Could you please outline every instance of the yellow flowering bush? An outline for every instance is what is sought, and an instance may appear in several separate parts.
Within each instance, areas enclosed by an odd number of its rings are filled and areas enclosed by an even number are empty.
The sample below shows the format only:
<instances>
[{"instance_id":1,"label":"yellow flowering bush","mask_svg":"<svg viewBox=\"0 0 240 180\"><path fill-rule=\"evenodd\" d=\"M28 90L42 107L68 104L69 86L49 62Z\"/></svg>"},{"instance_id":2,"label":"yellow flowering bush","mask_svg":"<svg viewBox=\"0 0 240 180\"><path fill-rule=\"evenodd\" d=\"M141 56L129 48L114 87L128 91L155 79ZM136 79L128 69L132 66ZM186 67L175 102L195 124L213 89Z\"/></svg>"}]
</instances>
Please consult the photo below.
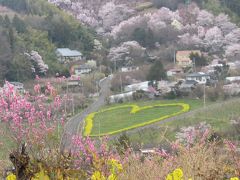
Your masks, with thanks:
<instances>
[{"instance_id":1,"label":"yellow flowering bush","mask_svg":"<svg viewBox=\"0 0 240 180\"><path fill-rule=\"evenodd\" d=\"M170 104L156 104L156 105L140 107L134 104L130 105L117 106L89 114L86 118L85 121L85 125L84 136L89 136L93 137L100 136L110 135L118 133L132 129L148 125L165 119L187 112L191 109L190 108L189 104L181 103L172 103ZM123 108L127 108L131 107L132 108L130 112L130 114L134 114L140 111L153 108L156 107L166 107L170 106L181 106L182 108L180 111L154 119L151 120L146 122L137 124L133 126L124 128L114 131L108 133L98 134L97 135L91 134L92 129L93 125L93 120L95 115L101 113L105 113L103 112L114 110Z\"/></svg>"},{"instance_id":2,"label":"yellow flowering bush","mask_svg":"<svg viewBox=\"0 0 240 180\"><path fill-rule=\"evenodd\" d=\"M97 170L98 171L95 171L91 177L91 180L117 180L117 178L118 174L122 172L123 170L122 164L118 162L118 161L114 159L109 159L107 163L109 167L111 174L107 177L104 176L103 173Z\"/></svg>"},{"instance_id":3,"label":"yellow flowering bush","mask_svg":"<svg viewBox=\"0 0 240 180\"><path fill-rule=\"evenodd\" d=\"M96 113L92 113L88 115L85 119L85 125L84 136L86 136L90 134L93 126L93 119Z\"/></svg>"},{"instance_id":4,"label":"yellow flowering bush","mask_svg":"<svg viewBox=\"0 0 240 180\"><path fill-rule=\"evenodd\" d=\"M183 172L179 167L177 170L176 168L173 172L173 173L168 174L166 180L183 180Z\"/></svg>"}]
</instances>

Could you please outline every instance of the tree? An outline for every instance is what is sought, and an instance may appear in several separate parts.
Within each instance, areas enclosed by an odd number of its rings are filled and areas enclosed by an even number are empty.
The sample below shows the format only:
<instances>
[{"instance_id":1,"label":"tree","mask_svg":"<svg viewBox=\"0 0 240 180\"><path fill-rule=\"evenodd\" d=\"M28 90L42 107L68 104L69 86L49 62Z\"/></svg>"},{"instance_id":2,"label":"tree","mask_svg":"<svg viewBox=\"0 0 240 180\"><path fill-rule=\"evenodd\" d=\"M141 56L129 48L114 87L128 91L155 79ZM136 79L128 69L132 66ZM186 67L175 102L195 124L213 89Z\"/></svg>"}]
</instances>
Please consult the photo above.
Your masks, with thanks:
<instances>
[{"instance_id":1,"label":"tree","mask_svg":"<svg viewBox=\"0 0 240 180\"><path fill-rule=\"evenodd\" d=\"M159 60L155 62L151 67L147 76L147 80L151 81L156 80L160 80L165 79L167 78L166 71L165 72L162 62L161 64L161 60L160 62Z\"/></svg>"},{"instance_id":2,"label":"tree","mask_svg":"<svg viewBox=\"0 0 240 180\"><path fill-rule=\"evenodd\" d=\"M230 60L231 60L235 61L240 59L240 44L232 44L228 46L227 45L226 51L225 53L227 58Z\"/></svg>"},{"instance_id":3,"label":"tree","mask_svg":"<svg viewBox=\"0 0 240 180\"><path fill-rule=\"evenodd\" d=\"M191 53L190 55L190 59L194 62L196 66L206 66L207 65L207 61L205 57L202 55L197 54L199 53Z\"/></svg>"},{"instance_id":4,"label":"tree","mask_svg":"<svg viewBox=\"0 0 240 180\"><path fill-rule=\"evenodd\" d=\"M214 74L216 79L219 80L225 80L225 79L229 74L229 65L227 65L227 64L223 62L222 64L224 65L221 67L222 66L218 66L214 67L214 71L215 69Z\"/></svg>"},{"instance_id":5,"label":"tree","mask_svg":"<svg viewBox=\"0 0 240 180\"><path fill-rule=\"evenodd\" d=\"M27 30L25 22L22 20L16 15L15 15L12 21L13 28L14 26L16 30L18 33L25 33Z\"/></svg>"},{"instance_id":6,"label":"tree","mask_svg":"<svg viewBox=\"0 0 240 180\"><path fill-rule=\"evenodd\" d=\"M136 41L143 46L145 46L146 42L146 35L147 37L145 29L141 28L136 28L134 31L132 37L133 35L133 40Z\"/></svg>"}]
</instances>

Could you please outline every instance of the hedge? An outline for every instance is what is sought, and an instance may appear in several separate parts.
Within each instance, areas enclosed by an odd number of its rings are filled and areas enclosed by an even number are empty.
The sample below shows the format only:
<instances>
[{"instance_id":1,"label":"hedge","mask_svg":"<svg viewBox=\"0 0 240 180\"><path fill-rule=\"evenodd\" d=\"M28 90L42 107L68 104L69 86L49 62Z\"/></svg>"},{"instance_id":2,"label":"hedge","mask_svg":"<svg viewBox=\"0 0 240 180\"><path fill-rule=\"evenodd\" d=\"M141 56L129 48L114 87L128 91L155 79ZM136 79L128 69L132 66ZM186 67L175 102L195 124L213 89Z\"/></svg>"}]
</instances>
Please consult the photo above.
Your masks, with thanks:
<instances>
[{"instance_id":1,"label":"hedge","mask_svg":"<svg viewBox=\"0 0 240 180\"><path fill-rule=\"evenodd\" d=\"M98 111L99 112L94 112L88 115L85 119L85 123L84 136L96 137L99 136L111 135L123 132L129 130L145 126L162 120L173 117L178 115L189 111L190 109L190 108L189 104L181 103L174 103L170 104L160 104L149 106L139 107L139 106L134 104L128 105L118 106L102 110ZM98 134L91 134L91 132L93 125L93 120L95 115L100 113L104 113L104 112L122 108L131 107L132 108L130 112L130 114L134 114L140 111L156 107L165 107L167 106L181 106L182 108L182 110L178 111L178 112L163 116L149 121L143 123L137 124L133 126L128 127L114 131L106 133Z\"/></svg>"}]
</instances>

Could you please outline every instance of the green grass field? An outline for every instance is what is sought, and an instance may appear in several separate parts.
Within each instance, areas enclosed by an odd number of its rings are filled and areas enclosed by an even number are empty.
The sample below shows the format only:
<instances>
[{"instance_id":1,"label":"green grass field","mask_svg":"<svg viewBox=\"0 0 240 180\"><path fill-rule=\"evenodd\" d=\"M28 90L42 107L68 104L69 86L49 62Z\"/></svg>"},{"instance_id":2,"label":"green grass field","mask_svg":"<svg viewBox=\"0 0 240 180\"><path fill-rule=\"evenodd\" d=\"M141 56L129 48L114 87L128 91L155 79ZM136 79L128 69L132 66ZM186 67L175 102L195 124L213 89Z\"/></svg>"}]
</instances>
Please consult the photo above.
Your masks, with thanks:
<instances>
[{"instance_id":1,"label":"green grass field","mask_svg":"<svg viewBox=\"0 0 240 180\"><path fill-rule=\"evenodd\" d=\"M174 140L177 131L178 133L182 127L186 127L195 125L201 122L205 122L211 125L214 131L218 132L224 136L229 134L229 132L234 131L233 126L229 122L234 119L239 119L240 115L240 99L234 99L236 100L231 100L223 102L218 102L219 104L218 106L214 106L215 103L213 103L192 116L181 119L175 121L167 122L163 124L158 124L154 127L144 129L137 132L129 133L128 135L132 142L139 144L143 144L152 146L157 145L163 140L163 135L170 140ZM232 137L227 137L230 138Z\"/></svg>"},{"instance_id":2,"label":"green grass field","mask_svg":"<svg viewBox=\"0 0 240 180\"><path fill-rule=\"evenodd\" d=\"M93 120L93 127L91 133L91 135L105 134L123 129L147 122L148 122L154 119L175 113L181 111L182 107L180 106L173 106L171 107L156 107L140 111L135 114L130 114L131 108L127 107L119 109L115 109L110 111L106 111L103 113L96 114L96 115ZM140 107L157 105L158 104L166 104L181 103L185 103L190 105L190 110L192 110L200 107L203 106L203 102L198 100L161 100L159 101L145 101L147 102L142 101L131 103L117 104L110 106L103 107L102 110L114 107L126 105L131 104L135 104L139 106Z\"/></svg>"}]
</instances>

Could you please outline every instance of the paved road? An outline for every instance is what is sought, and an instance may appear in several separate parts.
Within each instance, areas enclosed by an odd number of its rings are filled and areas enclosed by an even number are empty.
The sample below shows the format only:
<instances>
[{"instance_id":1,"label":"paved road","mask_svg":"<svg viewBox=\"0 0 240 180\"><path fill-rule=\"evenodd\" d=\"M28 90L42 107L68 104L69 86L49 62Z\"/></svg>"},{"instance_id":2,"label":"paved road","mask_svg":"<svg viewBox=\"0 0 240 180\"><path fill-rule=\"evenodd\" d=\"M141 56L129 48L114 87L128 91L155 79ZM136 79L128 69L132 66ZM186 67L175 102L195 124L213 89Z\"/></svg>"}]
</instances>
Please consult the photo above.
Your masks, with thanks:
<instances>
[{"instance_id":1,"label":"paved road","mask_svg":"<svg viewBox=\"0 0 240 180\"><path fill-rule=\"evenodd\" d=\"M78 134L82 131L83 123L84 118L90 113L96 111L102 106L105 104L105 99L110 93L110 87L111 77L108 77L101 81L99 85L100 87L100 95L96 101L95 101L87 108L81 113L77 115L71 119L67 122L64 128L64 131L61 142L61 149L63 150L67 150L71 149L71 142L72 136Z\"/></svg>"}]
</instances>

